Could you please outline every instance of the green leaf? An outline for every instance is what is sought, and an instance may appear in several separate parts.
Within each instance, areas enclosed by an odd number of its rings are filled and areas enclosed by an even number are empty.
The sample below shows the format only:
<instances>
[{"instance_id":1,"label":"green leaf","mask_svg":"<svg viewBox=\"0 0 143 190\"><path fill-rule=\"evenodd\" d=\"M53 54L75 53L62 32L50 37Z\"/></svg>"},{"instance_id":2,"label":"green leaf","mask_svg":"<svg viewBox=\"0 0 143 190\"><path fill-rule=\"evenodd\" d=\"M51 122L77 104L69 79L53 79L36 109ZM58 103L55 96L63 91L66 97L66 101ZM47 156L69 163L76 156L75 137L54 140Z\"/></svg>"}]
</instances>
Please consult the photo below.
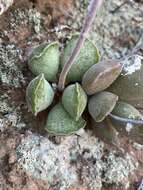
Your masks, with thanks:
<instances>
[{"instance_id":1,"label":"green leaf","mask_svg":"<svg viewBox=\"0 0 143 190\"><path fill-rule=\"evenodd\" d=\"M46 44L42 44L35 49L34 50L29 58L28 63L29 68L32 72L32 73L36 75L36 76L42 73L44 73L45 78L49 81L54 82L56 80L56 76L58 72L59 64L59 43L57 42L52 42L54 43Z\"/></svg>"},{"instance_id":2,"label":"green leaf","mask_svg":"<svg viewBox=\"0 0 143 190\"><path fill-rule=\"evenodd\" d=\"M87 38L79 54L71 68L67 76L67 80L68 82L72 82L81 81L84 74L90 67L99 61L99 53L97 49L93 43L89 40ZM67 44L64 50L63 54L61 58L61 66L63 69L63 67L69 58L72 52L76 45L77 41L79 37L79 35L73 35L72 37Z\"/></svg>"},{"instance_id":3,"label":"green leaf","mask_svg":"<svg viewBox=\"0 0 143 190\"><path fill-rule=\"evenodd\" d=\"M81 84L76 83L76 84L71 85L66 88L63 93L62 99L62 103L65 109L70 115L73 118L77 121L78 121L84 111L87 104L87 96L84 91L80 85Z\"/></svg>"},{"instance_id":4,"label":"green leaf","mask_svg":"<svg viewBox=\"0 0 143 190\"><path fill-rule=\"evenodd\" d=\"M143 117L139 111L131 105L125 102L119 101L118 101L113 110L112 113L113 114L119 117L131 119L138 119L136 120L140 119L139 120L143 118Z\"/></svg>"},{"instance_id":5,"label":"green leaf","mask_svg":"<svg viewBox=\"0 0 143 190\"><path fill-rule=\"evenodd\" d=\"M118 99L118 96L114 94L109 92L103 91L104 92L99 92L101 93L96 94L90 98L89 102L88 107L89 112L92 117L96 122L100 122L104 120L107 115L112 111Z\"/></svg>"},{"instance_id":6,"label":"green leaf","mask_svg":"<svg viewBox=\"0 0 143 190\"><path fill-rule=\"evenodd\" d=\"M115 82L109 87L108 91L115 93L119 96L119 99L133 105L134 106L138 108L143 108L143 59L141 56L137 55L136 55L134 56L133 56L129 59L125 61L123 69L121 74Z\"/></svg>"},{"instance_id":7,"label":"green leaf","mask_svg":"<svg viewBox=\"0 0 143 190\"><path fill-rule=\"evenodd\" d=\"M99 63L94 65L88 69L88 70L84 75L82 81L82 85L87 94L91 95L104 90L110 86L116 79L120 74L121 72L122 67L120 63L115 60L107 60L105 61L99 62Z\"/></svg>"},{"instance_id":8,"label":"green leaf","mask_svg":"<svg viewBox=\"0 0 143 190\"><path fill-rule=\"evenodd\" d=\"M45 127L45 131L46 130L51 133L58 135L69 135L74 133L80 129L85 127L86 123L81 117L79 120L80 121L76 121L70 117L70 115L66 112L61 103L59 103L49 112L47 120Z\"/></svg>"},{"instance_id":9,"label":"green leaf","mask_svg":"<svg viewBox=\"0 0 143 190\"><path fill-rule=\"evenodd\" d=\"M26 98L29 110L36 116L39 112L44 110L52 103L54 96L54 92L50 84L45 80L44 75L45 74L40 74L40 75L33 79L29 84L26 90Z\"/></svg>"},{"instance_id":10,"label":"green leaf","mask_svg":"<svg viewBox=\"0 0 143 190\"><path fill-rule=\"evenodd\" d=\"M111 122L117 131L118 131L122 134L127 136L137 142L142 144L143 142L143 117L141 113L135 108L131 105L127 103L123 102L118 102L113 110L111 115L110 118Z\"/></svg>"}]
</instances>

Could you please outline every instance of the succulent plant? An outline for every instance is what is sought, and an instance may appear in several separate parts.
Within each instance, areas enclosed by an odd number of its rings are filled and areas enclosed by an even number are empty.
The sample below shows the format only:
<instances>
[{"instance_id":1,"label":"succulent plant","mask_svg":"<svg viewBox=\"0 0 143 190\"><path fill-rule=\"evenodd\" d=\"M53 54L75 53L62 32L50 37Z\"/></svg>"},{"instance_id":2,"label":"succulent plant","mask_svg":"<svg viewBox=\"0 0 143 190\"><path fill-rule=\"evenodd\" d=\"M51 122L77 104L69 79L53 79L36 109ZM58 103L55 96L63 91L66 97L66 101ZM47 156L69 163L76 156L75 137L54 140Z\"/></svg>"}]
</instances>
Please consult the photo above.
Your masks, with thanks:
<instances>
[{"instance_id":1,"label":"succulent plant","mask_svg":"<svg viewBox=\"0 0 143 190\"><path fill-rule=\"evenodd\" d=\"M29 110L32 111L33 114L36 115L41 111L45 110L52 102L54 97L54 92L51 86L48 81L45 80L44 75L45 74L40 74L40 75L33 79L29 84L26 91L26 98Z\"/></svg>"},{"instance_id":2,"label":"succulent plant","mask_svg":"<svg viewBox=\"0 0 143 190\"><path fill-rule=\"evenodd\" d=\"M99 62L98 64L94 65L88 69L86 73L84 75L82 81L82 85L87 94L91 95L96 93L102 91L111 85L120 74L121 73L122 65L118 62L114 60L107 60L105 61Z\"/></svg>"},{"instance_id":3,"label":"succulent plant","mask_svg":"<svg viewBox=\"0 0 143 190\"><path fill-rule=\"evenodd\" d=\"M86 39L85 43L80 52L80 53L75 61L75 62L72 66L67 76L67 81L70 82L76 82L81 81L84 74L92 65L96 64L99 60L99 53L97 48L96 47L90 40ZM63 68L64 65L71 54L71 53L74 48L79 37L79 35L73 35L65 48L63 54L61 58L61 67Z\"/></svg>"},{"instance_id":4,"label":"succulent plant","mask_svg":"<svg viewBox=\"0 0 143 190\"><path fill-rule=\"evenodd\" d=\"M45 78L49 81L53 82L57 79L56 78L58 72L59 66L59 43L57 42L52 42L54 43L49 43L51 44L44 43L38 46L38 47L34 49L29 58L28 63L29 68L32 72L32 73L36 75L36 76L42 73L44 73Z\"/></svg>"},{"instance_id":5,"label":"succulent plant","mask_svg":"<svg viewBox=\"0 0 143 190\"><path fill-rule=\"evenodd\" d=\"M111 115L110 121L116 130L120 132L121 134L129 136L136 141L142 144L143 142L142 137L143 139L143 122L142 124L143 119L143 115L135 108L131 105L127 103L120 101L119 101L114 108Z\"/></svg>"},{"instance_id":6,"label":"succulent plant","mask_svg":"<svg viewBox=\"0 0 143 190\"><path fill-rule=\"evenodd\" d=\"M61 60L61 64L59 61L58 45L54 43L50 45L46 46L42 44L36 51L36 55L33 54L30 58L29 63L33 66L31 70L35 75L35 68L41 67L38 72L42 73L32 80L28 86L26 92L26 97L29 109L33 112L34 115L47 108L52 103L55 92L54 107L48 112L45 127L44 127L46 131L55 135L69 135L75 133L80 129L85 127L87 123L91 123L96 135L97 135L105 141L112 144L118 143L118 134L126 135L132 138L133 140L143 144L143 115L134 107L138 107L142 108L143 102L143 65L141 56L135 55L122 63L117 60L106 60L96 63L99 59L98 51L92 43L88 40L86 40L84 45L71 68L71 69L67 76L68 84L61 94L56 88L53 92L51 81L58 76L58 66L59 64L63 65L73 49L77 40L77 36L73 36L65 48ZM39 63L36 61L42 56ZM44 64L41 63L44 59ZM88 103L88 109L86 108Z\"/></svg>"},{"instance_id":7,"label":"succulent plant","mask_svg":"<svg viewBox=\"0 0 143 190\"><path fill-rule=\"evenodd\" d=\"M89 112L92 117L96 122L100 122L104 120L109 114L110 113L111 113L118 100L118 96L112 93L104 91L101 92L96 94L92 96L89 100L88 108Z\"/></svg>"},{"instance_id":8,"label":"succulent plant","mask_svg":"<svg viewBox=\"0 0 143 190\"><path fill-rule=\"evenodd\" d=\"M85 120L84 120L81 118L77 121L74 120L66 111L63 107L61 103L60 103L53 107L52 110L49 112L47 120L45 127L46 130L51 133L61 135L69 135L76 132L78 130L85 127L86 123Z\"/></svg>"},{"instance_id":9,"label":"succulent plant","mask_svg":"<svg viewBox=\"0 0 143 190\"><path fill-rule=\"evenodd\" d=\"M73 119L74 118L77 122L79 119L86 107L87 101L87 96L83 89L82 88L80 84L76 83L72 85L69 85L64 91L62 97L62 103L65 109L70 115Z\"/></svg>"},{"instance_id":10,"label":"succulent plant","mask_svg":"<svg viewBox=\"0 0 143 190\"><path fill-rule=\"evenodd\" d=\"M135 108L131 105L125 102L119 101L118 101L115 106L112 112L112 114L117 116L119 117L131 119L139 119L137 120L143 119L143 117L141 113Z\"/></svg>"},{"instance_id":11,"label":"succulent plant","mask_svg":"<svg viewBox=\"0 0 143 190\"><path fill-rule=\"evenodd\" d=\"M143 58L139 55L133 55L127 60L125 60L122 71L120 75L116 81L109 87L108 91L115 93L120 97L120 100L124 101L136 107L141 108L143 107Z\"/></svg>"}]
</instances>

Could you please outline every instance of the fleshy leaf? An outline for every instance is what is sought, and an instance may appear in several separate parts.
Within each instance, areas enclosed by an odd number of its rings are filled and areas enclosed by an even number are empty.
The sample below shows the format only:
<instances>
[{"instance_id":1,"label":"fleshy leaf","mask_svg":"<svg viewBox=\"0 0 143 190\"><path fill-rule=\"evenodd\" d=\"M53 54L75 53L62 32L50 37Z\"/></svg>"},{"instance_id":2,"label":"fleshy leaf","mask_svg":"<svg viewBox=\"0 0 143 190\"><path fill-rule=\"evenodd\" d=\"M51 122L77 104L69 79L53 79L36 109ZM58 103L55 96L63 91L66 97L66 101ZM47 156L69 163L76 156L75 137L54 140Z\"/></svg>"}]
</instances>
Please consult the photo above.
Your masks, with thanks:
<instances>
[{"instance_id":1,"label":"fleshy leaf","mask_svg":"<svg viewBox=\"0 0 143 190\"><path fill-rule=\"evenodd\" d=\"M131 59L125 60L125 61L123 69L121 74L115 82L109 87L108 91L115 93L118 95L121 101L124 101L138 108L142 108L143 106L143 57L142 57L138 55L135 55L130 58Z\"/></svg>"},{"instance_id":2,"label":"fleshy leaf","mask_svg":"<svg viewBox=\"0 0 143 190\"><path fill-rule=\"evenodd\" d=\"M58 72L59 64L59 46L58 42L52 42L54 43L46 44L42 44L36 48L34 50L29 58L28 63L29 68L32 72L32 73L36 75L36 76L42 73L44 73L45 78L49 81L54 82L56 80L56 76Z\"/></svg>"},{"instance_id":3,"label":"fleshy leaf","mask_svg":"<svg viewBox=\"0 0 143 190\"><path fill-rule=\"evenodd\" d=\"M50 84L45 80L44 75L45 74L40 74L40 75L33 79L29 84L26 90L26 98L29 110L32 111L33 114L36 115L41 111L45 110L52 102L54 97L54 92Z\"/></svg>"},{"instance_id":4,"label":"fleshy leaf","mask_svg":"<svg viewBox=\"0 0 143 190\"><path fill-rule=\"evenodd\" d=\"M119 101L118 101L114 108L112 112L112 114L117 116L120 117L131 119L138 119L136 120L140 119L139 120L143 118L143 117L139 111L131 105L125 102Z\"/></svg>"},{"instance_id":5,"label":"fleshy leaf","mask_svg":"<svg viewBox=\"0 0 143 190\"><path fill-rule=\"evenodd\" d=\"M103 91L104 92L99 92L101 93L96 94L90 98L89 102L88 107L89 112L92 117L96 122L100 122L104 120L107 115L112 111L118 99L118 96L114 94L109 92Z\"/></svg>"},{"instance_id":6,"label":"fleshy leaf","mask_svg":"<svg viewBox=\"0 0 143 190\"><path fill-rule=\"evenodd\" d=\"M122 67L120 63L115 60L107 60L98 63L89 68L87 72L84 75L82 81L82 85L87 94L91 95L104 90L110 86L116 79L120 74L121 72Z\"/></svg>"},{"instance_id":7,"label":"fleshy leaf","mask_svg":"<svg viewBox=\"0 0 143 190\"><path fill-rule=\"evenodd\" d=\"M81 81L84 74L90 67L99 61L99 53L97 49L93 43L89 40L87 38L79 54L71 68L67 76L67 82L72 82ZM76 43L79 37L79 35L73 35L69 42L67 44L64 50L63 54L61 58L61 67L63 68L64 65L67 61L76 45Z\"/></svg>"},{"instance_id":8,"label":"fleshy leaf","mask_svg":"<svg viewBox=\"0 0 143 190\"><path fill-rule=\"evenodd\" d=\"M49 112L47 120L45 127L45 131L46 130L50 133L52 133L58 135L69 135L74 133L80 129L85 127L86 124L85 119L84 121L81 117L78 121L76 121L72 118L70 116L63 107L61 103L59 103Z\"/></svg>"},{"instance_id":9,"label":"fleshy leaf","mask_svg":"<svg viewBox=\"0 0 143 190\"><path fill-rule=\"evenodd\" d=\"M135 141L141 143L143 143L143 117L141 113L135 108L131 105L127 103L123 102L118 102L115 107L111 115L110 114L110 119L112 123L116 130L120 132L122 134L128 136Z\"/></svg>"},{"instance_id":10,"label":"fleshy leaf","mask_svg":"<svg viewBox=\"0 0 143 190\"><path fill-rule=\"evenodd\" d=\"M62 103L65 109L70 115L73 118L77 121L81 116L83 112L84 111L87 104L87 96L83 89L82 88L80 84L76 83L76 84L71 85L66 88L63 93L62 99Z\"/></svg>"}]
</instances>

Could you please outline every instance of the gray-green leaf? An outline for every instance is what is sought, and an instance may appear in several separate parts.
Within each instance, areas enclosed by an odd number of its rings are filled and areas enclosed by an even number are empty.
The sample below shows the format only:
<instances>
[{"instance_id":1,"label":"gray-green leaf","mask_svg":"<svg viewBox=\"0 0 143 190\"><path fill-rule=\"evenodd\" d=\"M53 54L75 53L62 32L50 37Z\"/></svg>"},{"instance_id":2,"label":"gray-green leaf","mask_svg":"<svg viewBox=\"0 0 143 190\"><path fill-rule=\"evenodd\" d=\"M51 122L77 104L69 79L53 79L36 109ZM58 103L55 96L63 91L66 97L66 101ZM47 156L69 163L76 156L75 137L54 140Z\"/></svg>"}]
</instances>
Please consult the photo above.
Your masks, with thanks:
<instances>
[{"instance_id":1,"label":"gray-green leaf","mask_svg":"<svg viewBox=\"0 0 143 190\"><path fill-rule=\"evenodd\" d=\"M96 122L100 122L104 120L107 115L111 112L116 104L117 100L118 100L118 96L114 94L109 92L103 91L104 92L99 92L101 93L96 94L90 98L89 102L88 107L89 112L92 117Z\"/></svg>"},{"instance_id":2,"label":"gray-green leaf","mask_svg":"<svg viewBox=\"0 0 143 190\"><path fill-rule=\"evenodd\" d=\"M62 103L65 109L70 115L73 118L77 121L81 116L84 111L87 104L87 96L83 89L82 88L80 84L76 83L76 84L71 85L66 88L63 93L62 99Z\"/></svg>"},{"instance_id":3,"label":"gray-green leaf","mask_svg":"<svg viewBox=\"0 0 143 190\"><path fill-rule=\"evenodd\" d=\"M29 84L26 90L26 98L29 110L32 111L33 114L36 115L41 111L45 110L52 102L54 97L54 92L50 84L45 80L44 75L45 74L40 74L40 75L33 79Z\"/></svg>"},{"instance_id":4,"label":"gray-green leaf","mask_svg":"<svg viewBox=\"0 0 143 190\"><path fill-rule=\"evenodd\" d=\"M35 49L29 58L28 63L29 68L32 72L32 73L36 75L36 76L42 73L44 73L45 78L49 81L54 82L56 80L56 76L58 72L59 64L59 43L57 42L52 42L54 43L46 44L48 43L42 44Z\"/></svg>"},{"instance_id":5,"label":"gray-green leaf","mask_svg":"<svg viewBox=\"0 0 143 190\"><path fill-rule=\"evenodd\" d=\"M122 67L120 63L115 60L107 60L98 63L89 68L89 69L84 75L82 81L82 85L87 94L91 95L104 90L112 84L120 74L121 72Z\"/></svg>"},{"instance_id":6,"label":"gray-green leaf","mask_svg":"<svg viewBox=\"0 0 143 190\"><path fill-rule=\"evenodd\" d=\"M115 93L118 95L121 101L124 101L138 108L142 108L143 106L143 57L142 57L138 55L134 55L128 60L126 60L121 74L115 82L109 87L108 91Z\"/></svg>"},{"instance_id":7,"label":"gray-green leaf","mask_svg":"<svg viewBox=\"0 0 143 190\"><path fill-rule=\"evenodd\" d=\"M125 102L119 101L118 101L115 106L112 112L112 114L113 114L119 117L131 119L138 119L136 120L140 119L139 120L143 118L143 117L139 111L131 105Z\"/></svg>"},{"instance_id":8,"label":"gray-green leaf","mask_svg":"<svg viewBox=\"0 0 143 190\"><path fill-rule=\"evenodd\" d=\"M131 105L127 103L123 102L118 102L112 112L110 119L112 123L116 130L117 130L122 134L128 136L135 141L142 144L143 142L143 117L141 113L135 108Z\"/></svg>"},{"instance_id":9,"label":"gray-green leaf","mask_svg":"<svg viewBox=\"0 0 143 190\"><path fill-rule=\"evenodd\" d=\"M99 61L99 53L97 49L93 43L89 40L87 38L85 42L80 52L80 53L76 59L69 72L67 76L67 80L68 82L72 82L81 81L84 74L90 67ZM62 69L65 63L66 63L70 56L72 52L76 45L77 41L79 37L79 35L74 35L67 44L64 50L63 54L61 58L61 65Z\"/></svg>"},{"instance_id":10,"label":"gray-green leaf","mask_svg":"<svg viewBox=\"0 0 143 190\"><path fill-rule=\"evenodd\" d=\"M76 121L72 118L70 116L63 107L61 103L59 103L49 112L45 127L45 131L46 130L50 133L52 133L58 135L69 135L74 133L80 129L85 127L86 123L81 117L78 121Z\"/></svg>"}]
</instances>

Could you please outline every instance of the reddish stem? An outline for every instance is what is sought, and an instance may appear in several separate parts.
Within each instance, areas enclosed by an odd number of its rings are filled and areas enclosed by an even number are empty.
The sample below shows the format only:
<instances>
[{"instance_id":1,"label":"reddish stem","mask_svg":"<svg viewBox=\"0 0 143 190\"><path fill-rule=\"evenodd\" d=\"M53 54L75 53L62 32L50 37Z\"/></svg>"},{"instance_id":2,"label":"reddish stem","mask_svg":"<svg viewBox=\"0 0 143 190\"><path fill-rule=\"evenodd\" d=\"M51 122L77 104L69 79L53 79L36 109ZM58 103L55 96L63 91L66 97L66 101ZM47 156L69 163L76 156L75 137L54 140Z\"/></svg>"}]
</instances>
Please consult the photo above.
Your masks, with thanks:
<instances>
[{"instance_id":1,"label":"reddish stem","mask_svg":"<svg viewBox=\"0 0 143 190\"><path fill-rule=\"evenodd\" d=\"M95 17L98 9L99 9L103 1L104 0L91 0L91 1L88 8L87 14L85 20L85 22L82 29L78 40L76 46L73 51L67 62L64 66L59 78L58 88L61 92L64 89L66 77L69 71L75 60L79 54L81 49L82 48L85 41L90 30Z\"/></svg>"}]
</instances>

